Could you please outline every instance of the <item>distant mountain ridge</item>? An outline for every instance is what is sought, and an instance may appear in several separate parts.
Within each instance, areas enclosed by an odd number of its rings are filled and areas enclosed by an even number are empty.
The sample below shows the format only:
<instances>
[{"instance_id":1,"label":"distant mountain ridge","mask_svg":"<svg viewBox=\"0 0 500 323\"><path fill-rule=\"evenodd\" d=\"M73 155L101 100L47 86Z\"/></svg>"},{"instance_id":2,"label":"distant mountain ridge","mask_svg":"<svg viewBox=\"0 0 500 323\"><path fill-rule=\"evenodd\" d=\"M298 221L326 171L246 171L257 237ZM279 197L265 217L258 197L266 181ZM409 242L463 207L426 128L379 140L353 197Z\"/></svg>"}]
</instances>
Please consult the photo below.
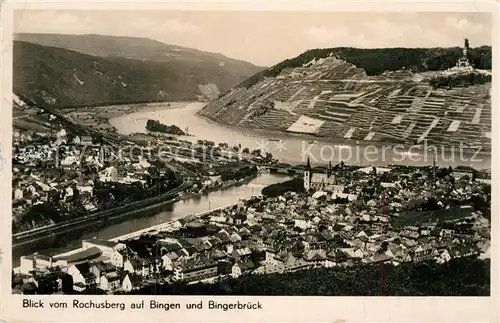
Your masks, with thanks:
<instances>
[{"instance_id":1,"label":"distant mountain ridge","mask_svg":"<svg viewBox=\"0 0 500 323\"><path fill-rule=\"evenodd\" d=\"M16 40L34 43L45 46L65 48L89 55L103 57L118 57L129 58L159 62L203 62L212 64L223 68L231 74L244 77L248 77L266 68L248 62L227 57L218 53L214 53L168 44L148 38L117 36L113 36L90 34L79 35L61 34L27 33L21 33L14 36Z\"/></svg>"},{"instance_id":2,"label":"distant mountain ridge","mask_svg":"<svg viewBox=\"0 0 500 323\"><path fill-rule=\"evenodd\" d=\"M17 34L14 43L14 92L36 101L41 101L58 107L115 104L177 100L212 100L217 94L228 90L263 68L250 63L227 58L222 55L169 45L146 38L120 37L91 35L21 34Z\"/></svg>"},{"instance_id":3,"label":"distant mountain ridge","mask_svg":"<svg viewBox=\"0 0 500 323\"><path fill-rule=\"evenodd\" d=\"M435 71L442 70L453 67L462 54L462 49L459 47L445 48L383 48L369 49L346 47L338 47L336 48L312 49L300 54L296 57L285 60L267 69L260 71L240 84L245 87L251 86L265 77L276 77L284 68L292 68L299 67L309 62L314 59L322 59L332 55L365 70L368 75L379 75L386 71L394 71L402 69L409 69L415 72ZM492 50L491 46L482 46L469 49L469 58L473 66L479 69L492 69Z\"/></svg>"}]
</instances>

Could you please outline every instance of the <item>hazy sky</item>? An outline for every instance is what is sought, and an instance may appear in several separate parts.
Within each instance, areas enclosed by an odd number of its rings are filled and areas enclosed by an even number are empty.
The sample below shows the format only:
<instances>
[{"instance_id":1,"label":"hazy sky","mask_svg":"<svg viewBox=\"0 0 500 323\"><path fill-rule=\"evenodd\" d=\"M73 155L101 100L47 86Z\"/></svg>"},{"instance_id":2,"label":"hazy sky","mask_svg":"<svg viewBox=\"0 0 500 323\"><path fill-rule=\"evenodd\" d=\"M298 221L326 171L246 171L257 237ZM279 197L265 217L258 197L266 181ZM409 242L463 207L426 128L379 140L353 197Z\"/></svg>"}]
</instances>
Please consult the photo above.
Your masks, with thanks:
<instances>
[{"instance_id":1,"label":"hazy sky","mask_svg":"<svg viewBox=\"0 0 500 323\"><path fill-rule=\"evenodd\" d=\"M296 56L307 49L344 46L367 48L382 47L437 47L462 46L464 37L469 38L471 47L492 44L492 19L489 14L475 13L436 13L424 12L420 13L306 12L258 12L162 11L25 11L15 12L15 32L65 33L70 34L98 34L145 37L171 44L224 54L229 57L245 60L258 65L272 65L284 59Z\"/></svg>"}]
</instances>

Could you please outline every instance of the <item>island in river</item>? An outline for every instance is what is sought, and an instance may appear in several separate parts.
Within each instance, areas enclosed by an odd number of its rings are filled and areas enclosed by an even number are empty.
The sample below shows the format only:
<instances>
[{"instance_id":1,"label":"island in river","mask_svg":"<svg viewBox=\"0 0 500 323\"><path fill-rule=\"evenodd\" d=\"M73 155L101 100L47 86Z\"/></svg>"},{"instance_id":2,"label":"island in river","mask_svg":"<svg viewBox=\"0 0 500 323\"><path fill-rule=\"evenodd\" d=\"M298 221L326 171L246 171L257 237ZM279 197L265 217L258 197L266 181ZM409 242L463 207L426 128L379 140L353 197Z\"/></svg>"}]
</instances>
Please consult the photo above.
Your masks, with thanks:
<instances>
[{"instance_id":1,"label":"island in river","mask_svg":"<svg viewBox=\"0 0 500 323\"><path fill-rule=\"evenodd\" d=\"M146 130L152 132L156 132L175 135L180 135L182 136L187 134L179 128L175 125L171 125L169 126L160 122L156 120L148 119L146 123Z\"/></svg>"}]
</instances>

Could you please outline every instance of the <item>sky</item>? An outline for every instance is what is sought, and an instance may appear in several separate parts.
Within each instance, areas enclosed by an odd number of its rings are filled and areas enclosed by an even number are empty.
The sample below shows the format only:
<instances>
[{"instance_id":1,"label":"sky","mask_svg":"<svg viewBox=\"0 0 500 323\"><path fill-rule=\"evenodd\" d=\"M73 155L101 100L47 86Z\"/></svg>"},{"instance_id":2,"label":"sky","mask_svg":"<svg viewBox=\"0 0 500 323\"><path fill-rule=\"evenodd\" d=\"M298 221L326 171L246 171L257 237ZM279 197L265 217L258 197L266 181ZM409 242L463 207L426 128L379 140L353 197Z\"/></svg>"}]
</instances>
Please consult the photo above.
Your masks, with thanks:
<instances>
[{"instance_id":1,"label":"sky","mask_svg":"<svg viewBox=\"0 0 500 323\"><path fill-rule=\"evenodd\" d=\"M294 57L309 49L347 46L362 48L407 47L445 47L462 46L465 36L469 39L471 47L492 44L492 17L486 13L414 12L312 12L218 11L94 11L74 10L70 11L56 10L46 11L36 10L24 10L15 12L14 33L35 32L39 33L92 34L145 37L169 44L193 48L205 51L220 53L228 57L244 60L263 66L271 66L285 59Z\"/></svg>"}]
</instances>

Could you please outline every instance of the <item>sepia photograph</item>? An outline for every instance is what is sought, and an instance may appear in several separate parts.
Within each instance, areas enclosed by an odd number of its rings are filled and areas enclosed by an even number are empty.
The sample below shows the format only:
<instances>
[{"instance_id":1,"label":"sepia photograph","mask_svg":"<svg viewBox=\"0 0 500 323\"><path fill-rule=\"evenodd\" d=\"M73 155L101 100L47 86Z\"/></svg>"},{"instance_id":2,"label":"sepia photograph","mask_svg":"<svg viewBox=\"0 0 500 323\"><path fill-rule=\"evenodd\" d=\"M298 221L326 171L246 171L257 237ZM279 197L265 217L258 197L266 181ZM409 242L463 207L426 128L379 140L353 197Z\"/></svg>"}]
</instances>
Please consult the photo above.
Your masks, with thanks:
<instances>
[{"instance_id":1,"label":"sepia photograph","mask_svg":"<svg viewBox=\"0 0 500 323\"><path fill-rule=\"evenodd\" d=\"M1 199L11 205L11 217L2 214L2 227L10 226L11 252L2 254L11 261L10 294L23 295L22 308L44 307L42 301L25 295L64 295L73 309L125 309L125 305L114 300L116 296L421 296L492 296L491 258L492 240L492 91L495 18L491 12L408 11L398 12L250 10L83 10L43 9L13 10L12 63L12 147L3 151L3 173L11 172L11 200ZM213 297L203 305L218 310L260 310L262 300L235 300L232 305ZM179 303L150 298L145 306L162 311L181 309Z\"/></svg>"}]
</instances>

